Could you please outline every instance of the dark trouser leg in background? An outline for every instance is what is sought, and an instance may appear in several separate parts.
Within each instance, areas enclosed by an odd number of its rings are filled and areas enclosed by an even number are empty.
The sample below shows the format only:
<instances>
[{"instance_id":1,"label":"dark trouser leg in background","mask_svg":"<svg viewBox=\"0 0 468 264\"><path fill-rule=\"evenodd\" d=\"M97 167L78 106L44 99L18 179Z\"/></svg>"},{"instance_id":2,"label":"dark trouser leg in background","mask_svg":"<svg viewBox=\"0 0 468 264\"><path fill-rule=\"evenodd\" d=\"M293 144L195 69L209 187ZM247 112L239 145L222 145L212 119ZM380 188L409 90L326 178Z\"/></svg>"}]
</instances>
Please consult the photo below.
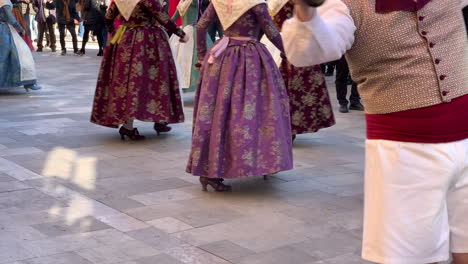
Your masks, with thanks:
<instances>
[{"instance_id":1,"label":"dark trouser leg in background","mask_svg":"<svg viewBox=\"0 0 468 264\"><path fill-rule=\"evenodd\" d=\"M37 46L37 50L38 52L42 51L43 47L43 42L44 34L47 28L47 26L46 22L40 22L37 24L38 30L38 35Z\"/></svg>"},{"instance_id":2,"label":"dark trouser leg in background","mask_svg":"<svg viewBox=\"0 0 468 264\"><path fill-rule=\"evenodd\" d=\"M218 33L219 37L222 38L223 38L223 34L220 23L221 22L217 21L216 22L211 24L208 29L208 33L213 42L215 42L216 38L216 33Z\"/></svg>"},{"instance_id":3,"label":"dark trouser leg in background","mask_svg":"<svg viewBox=\"0 0 468 264\"><path fill-rule=\"evenodd\" d=\"M65 34L65 32L66 24L59 24L58 26L60 38L60 43L63 56L66 52Z\"/></svg>"},{"instance_id":4,"label":"dark trouser leg in background","mask_svg":"<svg viewBox=\"0 0 468 264\"><path fill-rule=\"evenodd\" d=\"M334 70L335 72L335 67L337 63L337 61L333 61L335 62L330 62L326 64L327 68L325 72L325 75L328 76L333 76Z\"/></svg>"},{"instance_id":5,"label":"dark trouser leg in background","mask_svg":"<svg viewBox=\"0 0 468 264\"><path fill-rule=\"evenodd\" d=\"M103 45L103 49L105 49L107 45L108 39L108 32L105 26L103 26L103 28L101 30Z\"/></svg>"},{"instance_id":6,"label":"dark trouser leg in background","mask_svg":"<svg viewBox=\"0 0 468 264\"><path fill-rule=\"evenodd\" d=\"M89 39L90 28L86 26L85 27L82 41L82 45L80 53L82 55L86 54L85 53L85 48L87 43Z\"/></svg>"},{"instance_id":7,"label":"dark trouser leg in background","mask_svg":"<svg viewBox=\"0 0 468 264\"><path fill-rule=\"evenodd\" d=\"M97 35L97 39L99 47L99 51L97 55L98 56L102 56L103 54L103 50L105 46L105 42L104 40L105 34L103 33L104 29L102 28L96 30L93 32Z\"/></svg>"},{"instance_id":8,"label":"dark trouser leg in background","mask_svg":"<svg viewBox=\"0 0 468 264\"><path fill-rule=\"evenodd\" d=\"M46 47L49 47L50 45L50 38L49 29L47 26L46 29L45 28L44 33L46 41ZM53 31L52 29L53 32L54 29L52 24L52 26ZM55 32L54 35L55 37Z\"/></svg>"},{"instance_id":9,"label":"dark trouser leg in background","mask_svg":"<svg viewBox=\"0 0 468 264\"><path fill-rule=\"evenodd\" d=\"M351 104L359 104L361 99L357 88L357 84L353 81L352 83L351 90L351 94L349 100Z\"/></svg>"},{"instance_id":10,"label":"dark trouser leg in background","mask_svg":"<svg viewBox=\"0 0 468 264\"><path fill-rule=\"evenodd\" d=\"M223 38L224 34L223 35L223 30L220 22L218 18L215 24L216 26L216 31L217 31L220 38Z\"/></svg>"},{"instance_id":11,"label":"dark trouser leg in background","mask_svg":"<svg viewBox=\"0 0 468 264\"><path fill-rule=\"evenodd\" d=\"M335 80L337 96L338 101L341 106L347 106L349 102L348 101L346 97L347 93L347 83L349 72L348 64L347 63L345 57L343 57L337 62L336 67L336 82Z\"/></svg>"},{"instance_id":12,"label":"dark trouser leg in background","mask_svg":"<svg viewBox=\"0 0 468 264\"><path fill-rule=\"evenodd\" d=\"M337 69L336 82L337 98L340 104L340 112L344 113L348 112L348 100L346 99L348 82L349 74L349 68L347 63L345 57L343 57L337 62L336 69ZM349 110L353 110L362 111L364 110L364 106L360 103L360 96L357 89L357 85L353 80L352 85L350 99L350 103Z\"/></svg>"},{"instance_id":13,"label":"dark trouser leg in background","mask_svg":"<svg viewBox=\"0 0 468 264\"><path fill-rule=\"evenodd\" d=\"M70 22L70 23L66 25L66 26L72 37L72 41L73 47L75 53L78 53L78 44L77 35L76 33L75 26L74 22Z\"/></svg>"},{"instance_id":14,"label":"dark trouser leg in background","mask_svg":"<svg viewBox=\"0 0 468 264\"><path fill-rule=\"evenodd\" d=\"M47 28L46 33L49 37L49 46L52 50L54 53L56 50L56 37L55 33L54 24L49 22L47 22Z\"/></svg>"},{"instance_id":15,"label":"dark trouser leg in background","mask_svg":"<svg viewBox=\"0 0 468 264\"><path fill-rule=\"evenodd\" d=\"M208 27L208 34L213 42L215 42L216 38L216 25L217 24L213 23Z\"/></svg>"},{"instance_id":16,"label":"dark trouser leg in background","mask_svg":"<svg viewBox=\"0 0 468 264\"><path fill-rule=\"evenodd\" d=\"M357 85L353 80L352 84L350 100L350 104L349 109L351 110L364 111L364 107L361 103L360 100L360 96L358 92Z\"/></svg>"}]
</instances>

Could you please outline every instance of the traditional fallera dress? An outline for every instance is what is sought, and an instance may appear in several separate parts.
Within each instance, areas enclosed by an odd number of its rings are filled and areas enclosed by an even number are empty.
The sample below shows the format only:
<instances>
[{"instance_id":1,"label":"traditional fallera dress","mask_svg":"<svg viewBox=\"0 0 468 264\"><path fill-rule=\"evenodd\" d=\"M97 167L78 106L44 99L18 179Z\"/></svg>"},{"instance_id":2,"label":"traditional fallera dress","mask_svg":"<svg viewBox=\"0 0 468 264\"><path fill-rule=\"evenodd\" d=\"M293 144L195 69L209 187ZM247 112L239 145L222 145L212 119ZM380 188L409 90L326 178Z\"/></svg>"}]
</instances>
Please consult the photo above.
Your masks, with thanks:
<instances>
[{"instance_id":1,"label":"traditional fallera dress","mask_svg":"<svg viewBox=\"0 0 468 264\"><path fill-rule=\"evenodd\" d=\"M204 37L198 39L198 58L204 62L200 73L201 78L195 100L192 146L187 171L193 175L214 178L237 178L264 175L292 169L292 145L288 98L283 79L268 50L257 39L261 28L279 49L283 49L281 37L270 17L264 0L253 0L233 1L230 6L228 0L213 0L199 22L197 30L199 36L205 36L209 25L219 19L225 31L224 38L217 42L207 54L206 43Z\"/></svg>"},{"instance_id":2,"label":"traditional fallera dress","mask_svg":"<svg viewBox=\"0 0 468 264\"><path fill-rule=\"evenodd\" d=\"M11 3L13 3L13 7L12 12L16 20L20 24L22 28L27 29L27 24L25 23L23 15L21 9L22 11L22 3L18 2L20 1L15 1ZM23 38L23 39L31 50L32 51L34 51L35 50L30 36L28 35L27 30L26 30L21 37Z\"/></svg>"},{"instance_id":3,"label":"traditional fallera dress","mask_svg":"<svg viewBox=\"0 0 468 264\"><path fill-rule=\"evenodd\" d=\"M318 130L333 126L335 122L333 111L328 92L324 75L320 65L308 67L296 67L291 64L285 59L283 59L280 66L280 70L285 81L288 92L290 102L291 124L293 135L317 132ZM285 21L293 16L293 12L294 4L289 0L269 0L269 10L274 22L279 30Z\"/></svg>"},{"instance_id":4,"label":"traditional fallera dress","mask_svg":"<svg viewBox=\"0 0 468 264\"><path fill-rule=\"evenodd\" d=\"M8 0L0 0L0 88L5 88L36 84L36 72L33 57L30 49L28 46L18 33L17 31L23 31L23 29L13 16L12 11L12 3Z\"/></svg>"},{"instance_id":5,"label":"traditional fallera dress","mask_svg":"<svg viewBox=\"0 0 468 264\"><path fill-rule=\"evenodd\" d=\"M169 15L172 16L174 15L177 10L178 5L180 1L181 0L170 0L169 3ZM176 20L176 24L180 26L182 25L182 22L180 18Z\"/></svg>"},{"instance_id":6,"label":"traditional fallera dress","mask_svg":"<svg viewBox=\"0 0 468 264\"><path fill-rule=\"evenodd\" d=\"M117 127L128 120L135 119L143 121L161 123L179 123L184 121L184 117L176 70L167 36L162 27L181 37L185 36L184 32L164 13L158 0L115 0L108 10L106 17L106 23L110 32L115 31L110 45L106 47L97 83L92 114L90 122L109 127ZM123 23L116 31L113 29L116 16Z\"/></svg>"},{"instance_id":7,"label":"traditional fallera dress","mask_svg":"<svg viewBox=\"0 0 468 264\"><path fill-rule=\"evenodd\" d=\"M191 37L187 43L181 43L178 37L174 35L170 38L170 44L174 54L174 59L175 59L178 72L179 80L180 85L184 92L191 92L195 91L199 77L199 72L194 65L197 63L197 41L196 26L199 16L199 0L181 0L172 19L174 21L181 17L182 19L182 26L185 33ZM212 46L211 39L207 45Z\"/></svg>"}]
</instances>

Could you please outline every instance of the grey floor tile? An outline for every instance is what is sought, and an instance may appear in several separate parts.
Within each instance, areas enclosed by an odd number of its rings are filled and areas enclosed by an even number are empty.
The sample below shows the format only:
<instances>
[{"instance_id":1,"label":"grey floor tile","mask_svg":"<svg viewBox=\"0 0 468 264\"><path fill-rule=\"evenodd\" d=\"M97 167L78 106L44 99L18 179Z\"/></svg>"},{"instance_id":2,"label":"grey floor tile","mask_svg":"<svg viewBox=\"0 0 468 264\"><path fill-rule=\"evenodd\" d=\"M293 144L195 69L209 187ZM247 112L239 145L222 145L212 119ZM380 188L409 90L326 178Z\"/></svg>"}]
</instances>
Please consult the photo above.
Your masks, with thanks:
<instances>
[{"instance_id":1,"label":"grey floor tile","mask_svg":"<svg viewBox=\"0 0 468 264\"><path fill-rule=\"evenodd\" d=\"M103 245L96 247L78 250L76 251L79 255L96 264L102 264L106 263L108 264L121 262L126 261L131 261L142 258L147 257L153 256L159 254L159 251L139 241L133 240L135 241L126 241L119 243L114 243L107 245Z\"/></svg>"},{"instance_id":2,"label":"grey floor tile","mask_svg":"<svg viewBox=\"0 0 468 264\"><path fill-rule=\"evenodd\" d=\"M202 249L215 255L227 260L233 260L246 257L250 255L255 254L256 253L252 251L235 244L230 241L226 240L221 240L223 241L217 241L212 243L199 246Z\"/></svg>"},{"instance_id":3,"label":"grey floor tile","mask_svg":"<svg viewBox=\"0 0 468 264\"><path fill-rule=\"evenodd\" d=\"M33 189L26 189L24 190L20 190L9 192L4 193L0 193L0 211L21 212L28 211L34 211L45 210L55 206L63 205L59 201L37 190Z\"/></svg>"},{"instance_id":4,"label":"grey floor tile","mask_svg":"<svg viewBox=\"0 0 468 264\"><path fill-rule=\"evenodd\" d=\"M201 249L190 245L184 245L166 250L164 252L174 258L179 260L184 263L197 264L232 264L229 262L212 254Z\"/></svg>"},{"instance_id":5,"label":"grey floor tile","mask_svg":"<svg viewBox=\"0 0 468 264\"><path fill-rule=\"evenodd\" d=\"M24 264L91 264L93 263L85 259L77 254L73 252L67 252L65 253L57 254L44 257L36 258L25 260L24 259Z\"/></svg>"},{"instance_id":6,"label":"grey floor tile","mask_svg":"<svg viewBox=\"0 0 468 264\"><path fill-rule=\"evenodd\" d=\"M188 224L177 219L172 217L165 217L163 218L157 219L149 221L146 223L157 228L167 233L175 233L195 228L192 226L188 225Z\"/></svg>"},{"instance_id":7,"label":"grey floor tile","mask_svg":"<svg viewBox=\"0 0 468 264\"><path fill-rule=\"evenodd\" d=\"M126 196L114 195L111 195L113 194L98 198L95 199L102 203L115 209L121 211L127 211L132 209L139 208L144 206L145 205L132 199Z\"/></svg>"},{"instance_id":8,"label":"grey floor tile","mask_svg":"<svg viewBox=\"0 0 468 264\"><path fill-rule=\"evenodd\" d=\"M184 205L174 202L170 202L168 203L148 206L127 210L126 213L131 216L143 221L148 221L165 217L168 217L180 214L181 213L186 212L185 209L186 208Z\"/></svg>"},{"instance_id":9,"label":"grey floor tile","mask_svg":"<svg viewBox=\"0 0 468 264\"><path fill-rule=\"evenodd\" d=\"M6 182L15 181L16 179L4 173L0 173L0 182Z\"/></svg>"},{"instance_id":10,"label":"grey floor tile","mask_svg":"<svg viewBox=\"0 0 468 264\"><path fill-rule=\"evenodd\" d=\"M178 247L185 244L185 243L173 236L158 229L153 227L151 227L142 229L128 232L127 235L135 239L143 242L151 246L156 249L161 250L167 250L176 247Z\"/></svg>"},{"instance_id":11,"label":"grey floor tile","mask_svg":"<svg viewBox=\"0 0 468 264\"><path fill-rule=\"evenodd\" d=\"M3 192L9 192L14 191L27 189L31 189L31 187L19 181L9 181L1 182L0 180L0 193Z\"/></svg>"},{"instance_id":12,"label":"grey floor tile","mask_svg":"<svg viewBox=\"0 0 468 264\"><path fill-rule=\"evenodd\" d=\"M71 234L91 232L111 228L110 226L98 220L93 217L87 216L89 217L85 217L71 220L72 221L60 221L33 225L33 227L42 233L50 237L54 237L59 236Z\"/></svg>"},{"instance_id":13,"label":"grey floor tile","mask_svg":"<svg viewBox=\"0 0 468 264\"><path fill-rule=\"evenodd\" d=\"M159 255L148 257L143 258L136 260L135 259L135 263L140 264L184 264L184 262L182 262L174 258L169 255L165 254L159 254Z\"/></svg>"},{"instance_id":14,"label":"grey floor tile","mask_svg":"<svg viewBox=\"0 0 468 264\"><path fill-rule=\"evenodd\" d=\"M8 241L0 241L0 263L5 263L17 261L31 258L35 256L34 252L32 252L21 245L20 243Z\"/></svg>"},{"instance_id":15,"label":"grey floor tile","mask_svg":"<svg viewBox=\"0 0 468 264\"><path fill-rule=\"evenodd\" d=\"M310 264L317 260L316 258L303 252L303 251L293 248L288 247L280 248L265 252L259 253L242 258L233 261L234 263L239 264L282 264L286 263L303 264Z\"/></svg>"},{"instance_id":16,"label":"grey floor tile","mask_svg":"<svg viewBox=\"0 0 468 264\"><path fill-rule=\"evenodd\" d=\"M361 247L360 242L357 238L345 230L341 230L333 233L331 233L326 236L314 238L291 246L293 248L306 252L310 255L314 256L318 259L327 259L351 253L356 254L360 251Z\"/></svg>"},{"instance_id":17,"label":"grey floor tile","mask_svg":"<svg viewBox=\"0 0 468 264\"><path fill-rule=\"evenodd\" d=\"M351 264L371 264L374 262L370 262L362 259L359 254L346 254L344 255L339 256L332 258L323 260L324 264L340 264L344 263Z\"/></svg>"},{"instance_id":18,"label":"grey floor tile","mask_svg":"<svg viewBox=\"0 0 468 264\"><path fill-rule=\"evenodd\" d=\"M243 216L243 215L235 211L226 208L222 209L216 208L211 209L203 210L192 211L194 212L183 213L176 216L176 218L194 227L201 227L215 224L224 222L228 222Z\"/></svg>"}]
</instances>

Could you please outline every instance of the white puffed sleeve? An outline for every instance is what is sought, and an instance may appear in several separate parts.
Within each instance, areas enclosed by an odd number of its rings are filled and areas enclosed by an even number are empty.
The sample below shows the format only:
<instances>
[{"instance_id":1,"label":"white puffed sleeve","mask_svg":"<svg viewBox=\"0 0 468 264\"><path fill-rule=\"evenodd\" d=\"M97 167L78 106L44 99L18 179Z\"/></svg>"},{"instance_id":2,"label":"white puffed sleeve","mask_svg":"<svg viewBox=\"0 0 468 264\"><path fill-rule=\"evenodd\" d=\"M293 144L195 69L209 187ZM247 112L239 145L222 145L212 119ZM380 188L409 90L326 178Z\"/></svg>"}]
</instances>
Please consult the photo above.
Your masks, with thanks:
<instances>
[{"instance_id":1,"label":"white puffed sleeve","mask_svg":"<svg viewBox=\"0 0 468 264\"><path fill-rule=\"evenodd\" d=\"M294 66L301 67L310 66L337 60L343 56L346 51L352 47L354 40L354 35L356 28L348 7L341 0L327 0L322 6L317 9L317 13L310 21L304 22L299 21L295 16L283 23L282 34L287 58Z\"/></svg>"}]
</instances>

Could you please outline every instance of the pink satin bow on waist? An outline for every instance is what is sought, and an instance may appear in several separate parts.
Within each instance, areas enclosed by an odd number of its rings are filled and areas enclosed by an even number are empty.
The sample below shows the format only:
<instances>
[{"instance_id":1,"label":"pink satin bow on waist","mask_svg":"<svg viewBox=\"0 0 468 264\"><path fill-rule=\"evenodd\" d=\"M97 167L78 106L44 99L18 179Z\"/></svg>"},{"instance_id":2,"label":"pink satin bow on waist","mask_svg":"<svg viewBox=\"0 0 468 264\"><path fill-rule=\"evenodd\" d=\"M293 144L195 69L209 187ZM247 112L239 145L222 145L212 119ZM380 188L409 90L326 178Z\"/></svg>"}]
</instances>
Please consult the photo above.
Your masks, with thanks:
<instances>
[{"instance_id":1,"label":"pink satin bow on waist","mask_svg":"<svg viewBox=\"0 0 468 264\"><path fill-rule=\"evenodd\" d=\"M243 40L247 41L254 40L256 39L249 37L244 37L238 36L240 37L224 37L215 45L211 48L210 52L210 56L208 60L208 61L209 64L213 64L216 58L218 58L227 48L231 39L238 40Z\"/></svg>"}]
</instances>

